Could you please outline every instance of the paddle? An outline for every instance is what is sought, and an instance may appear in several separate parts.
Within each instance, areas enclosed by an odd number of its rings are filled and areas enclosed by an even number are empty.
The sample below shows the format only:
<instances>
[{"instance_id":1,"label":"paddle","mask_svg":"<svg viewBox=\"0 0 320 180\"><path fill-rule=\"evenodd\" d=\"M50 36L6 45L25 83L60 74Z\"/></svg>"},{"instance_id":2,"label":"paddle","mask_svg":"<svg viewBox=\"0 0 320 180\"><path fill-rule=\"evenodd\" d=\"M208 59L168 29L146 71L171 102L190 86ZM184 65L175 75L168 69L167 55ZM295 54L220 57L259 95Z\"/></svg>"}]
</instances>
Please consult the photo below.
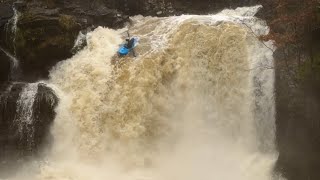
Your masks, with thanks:
<instances>
[{"instance_id":1,"label":"paddle","mask_svg":"<svg viewBox=\"0 0 320 180\"><path fill-rule=\"evenodd\" d=\"M131 49L133 50L131 50L133 54L134 57L136 57L136 54L134 48ZM127 31L127 33L129 40L131 39L129 31Z\"/></svg>"}]
</instances>

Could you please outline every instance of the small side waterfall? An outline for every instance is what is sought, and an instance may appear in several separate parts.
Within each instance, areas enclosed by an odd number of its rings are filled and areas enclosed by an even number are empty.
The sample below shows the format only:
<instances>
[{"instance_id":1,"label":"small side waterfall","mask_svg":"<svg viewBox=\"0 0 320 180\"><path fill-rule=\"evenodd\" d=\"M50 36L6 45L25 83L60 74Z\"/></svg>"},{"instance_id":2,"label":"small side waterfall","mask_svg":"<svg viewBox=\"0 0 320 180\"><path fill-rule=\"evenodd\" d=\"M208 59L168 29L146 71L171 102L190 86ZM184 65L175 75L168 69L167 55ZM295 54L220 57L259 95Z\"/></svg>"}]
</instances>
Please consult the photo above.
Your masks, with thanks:
<instances>
[{"instance_id":1,"label":"small side waterfall","mask_svg":"<svg viewBox=\"0 0 320 180\"><path fill-rule=\"evenodd\" d=\"M11 68L10 73L9 80L15 80L18 75L19 69L19 62L17 58L16 45L16 37L17 31L18 29L17 24L19 20L20 14L17 9L13 6L13 10L14 14L12 18L10 19L6 25L6 40L8 43L9 44L13 44L11 45L13 52L13 54L6 50L0 47L0 50L4 52L10 59L11 63Z\"/></svg>"},{"instance_id":2,"label":"small side waterfall","mask_svg":"<svg viewBox=\"0 0 320 180\"><path fill-rule=\"evenodd\" d=\"M13 7L14 14L13 16L10 20L8 24L7 25L7 32L13 33L12 34L12 38L13 36L12 40L13 46L14 56L16 56L16 35L17 31L18 27L17 29L17 25L19 18L20 14L14 6Z\"/></svg>"},{"instance_id":3,"label":"small side waterfall","mask_svg":"<svg viewBox=\"0 0 320 180\"><path fill-rule=\"evenodd\" d=\"M20 14L16 9L17 8L13 7L14 15L12 19L13 23L13 25L11 29L12 29L12 32L16 33L17 29L17 25Z\"/></svg>"},{"instance_id":4,"label":"small side waterfall","mask_svg":"<svg viewBox=\"0 0 320 180\"><path fill-rule=\"evenodd\" d=\"M74 43L74 45L72 49L71 50L73 54L74 54L83 48L86 44L86 36L87 32L84 32L80 31Z\"/></svg>"},{"instance_id":5,"label":"small side waterfall","mask_svg":"<svg viewBox=\"0 0 320 180\"><path fill-rule=\"evenodd\" d=\"M16 118L15 116L14 123L17 125L20 138L20 140L25 140L23 141L27 143L27 149L31 151L34 145L34 137L35 133L34 126L34 113L33 109L35 100L38 90L38 83L29 83L31 84L26 84L19 96L17 103Z\"/></svg>"}]
</instances>

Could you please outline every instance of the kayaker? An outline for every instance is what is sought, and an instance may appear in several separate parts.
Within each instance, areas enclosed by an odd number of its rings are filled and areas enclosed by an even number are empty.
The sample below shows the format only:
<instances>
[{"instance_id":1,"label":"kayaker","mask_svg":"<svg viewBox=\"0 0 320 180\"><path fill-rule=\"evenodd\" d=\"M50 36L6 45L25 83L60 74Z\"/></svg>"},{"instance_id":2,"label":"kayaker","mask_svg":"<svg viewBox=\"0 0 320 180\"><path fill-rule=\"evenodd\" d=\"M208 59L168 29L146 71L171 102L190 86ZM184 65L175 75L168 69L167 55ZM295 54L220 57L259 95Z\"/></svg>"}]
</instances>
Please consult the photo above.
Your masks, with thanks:
<instances>
[{"instance_id":1,"label":"kayaker","mask_svg":"<svg viewBox=\"0 0 320 180\"><path fill-rule=\"evenodd\" d=\"M126 40L127 44L124 46L129 49L130 49L134 46L134 42L135 42L134 38L129 39L128 37Z\"/></svg>"}]
</instances>

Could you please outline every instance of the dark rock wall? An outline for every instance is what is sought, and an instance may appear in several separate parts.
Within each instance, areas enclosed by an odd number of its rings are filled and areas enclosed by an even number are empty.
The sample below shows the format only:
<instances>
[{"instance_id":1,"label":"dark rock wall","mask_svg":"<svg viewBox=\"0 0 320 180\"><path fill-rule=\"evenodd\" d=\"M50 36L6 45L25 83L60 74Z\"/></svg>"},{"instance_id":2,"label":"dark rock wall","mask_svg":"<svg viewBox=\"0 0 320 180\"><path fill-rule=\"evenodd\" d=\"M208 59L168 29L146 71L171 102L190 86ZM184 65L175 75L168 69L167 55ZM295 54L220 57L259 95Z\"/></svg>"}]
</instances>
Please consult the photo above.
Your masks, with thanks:
<instances>
[{"instance_id":1,"label":"dark rock wall","mask_svg":"<svg viewBox=\"0 0 320 180\"><path fill-rule=\"evenodd\" d=\"M7 56L4 52L0 50L0 85L1 83L2 82L7 81L9 77L11 65L9 57L7 57Z\"/></svg>"},{"instance_id":2,"label":"dark rock wall","mask_svg":"<svg viewBox=\"0 0 320 180\"><path fill-rule=\"evenodd\" d=\"M299 68L285 63L285 59L276 56L276 107L277 112L276 116L277 138L277 145L279 153L279 157L277 165L277 169L285 175L290 180L303 180L305 179L316 180L320 178L320 172L318 169L320 166L320 121L319 123L320 113L319 81L316 81L309 77L307 77L302 81L294 81L297 74L287 71L296 70Z\"/></svg>"},{"instance_id":3,"label":"dark rock wall","mask_svg":"<svg viewBox=\"0 0 320 180\"><path fill-rule=\"evenodd\" d=\"M0 2L1 3L0 10L0 27L2 27L6 22L7 24L8 19L10 19L13 15L13 11L11 7L11 2Z\"/></svg>"}]
</instances>

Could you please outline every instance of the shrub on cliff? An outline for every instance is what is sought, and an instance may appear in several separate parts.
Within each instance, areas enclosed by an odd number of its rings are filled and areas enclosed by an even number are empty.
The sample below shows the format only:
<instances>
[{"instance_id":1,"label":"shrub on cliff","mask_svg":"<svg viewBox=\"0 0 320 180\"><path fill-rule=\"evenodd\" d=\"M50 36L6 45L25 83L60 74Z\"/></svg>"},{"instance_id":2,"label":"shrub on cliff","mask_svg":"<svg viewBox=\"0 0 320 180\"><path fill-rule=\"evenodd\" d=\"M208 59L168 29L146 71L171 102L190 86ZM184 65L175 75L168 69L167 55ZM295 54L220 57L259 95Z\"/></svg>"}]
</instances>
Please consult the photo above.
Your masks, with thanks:
<instances>
[{"instance_id":1,"label":"shrub on cliff","mask_svg":"<svg viewBox=\"0 0 320 180\"><path fill-rule=\"evenodd\" d=\"M297 71L299 68L306 67L307 63L309 68L320 62L320 60L315 60L316 56L314 52L320 49L320 39L316 39L317 30L318 32L320 27L319 8L319 2L316 0L272 0L274 1L264 0L264 5L269 11L267 17L270 30L269 34L260 38L263 40L274 40L276 45L281 52L283 56L282 56L285 63L288 67L288 71L294 71L290 74L296 77L293 79L299 79Z\"/></svg>"}]
</instances>

